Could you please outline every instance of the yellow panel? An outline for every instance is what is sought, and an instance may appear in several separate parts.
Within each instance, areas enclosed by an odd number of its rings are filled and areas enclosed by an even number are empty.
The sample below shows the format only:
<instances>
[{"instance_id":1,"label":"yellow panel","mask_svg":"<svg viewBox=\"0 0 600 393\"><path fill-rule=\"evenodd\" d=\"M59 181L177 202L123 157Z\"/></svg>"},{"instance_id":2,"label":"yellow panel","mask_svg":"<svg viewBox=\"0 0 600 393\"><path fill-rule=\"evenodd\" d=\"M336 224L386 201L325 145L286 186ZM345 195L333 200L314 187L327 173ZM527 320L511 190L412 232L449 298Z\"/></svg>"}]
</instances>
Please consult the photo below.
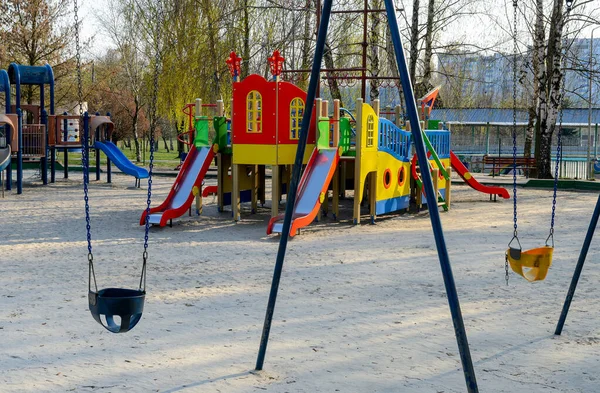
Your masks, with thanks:
<instances>
[{"instance_id":1,"label":"yellow panel","mask_svg":"<svg viewBox=\"0 0 600 393\"><path fill-rule=\"evenodd\" d=\"M253 165L248 165L245 167L240 169L240 174L239 178L240 184L240 190L246 190L252 188L252 177L247 175L252 171L254 167ZM226 175L223 185L223 192L225 193L232 192L232 175ZM228 173L230 168L227 168Z\"/></svg>"},{"instance_id":2,"label":"yellow panel","mask_svg":"<svg viewBox=\"0 0 600 393\"><path fill-rule=\"evenodd\" d=\"M438 188L443 190L446 186L446 180L445 180L442 175L438 180ZM440 159L445 169L446 168L450 167L450 159L448 158L446 159ZM434 160L430 160L430 162L433 168L437 168L437 165Z\"/></svg>"},{"instance_id":3,"label":"yellow panel","mask_svg":"<svg viewBox=\"0 0 600 393\"><path fill-rule=\"evenodd\" d=\"M378 137L378 118L373 108L368 104L363 104L362 112L361 145L361 173L365 174L377 170ZM368 138L370 132L372 134L372 138Z\"/></svg>"},{"instance_id":4,"label":"yellow panel","mask_svg":"<svg viewBox=\"0 0 600 393\"><path fill-rule=\"evenodd\" d=\"M379 201L398 197L410 195L410 162L403 162L398 160L388 153L384 152L378 152L377 188L376 200ZM384 178L386 169L389 169L391 173L391 179L389 188L385 189ZM399 186L398 178L399 170L403 167L404 169L404 183Z\"/></svg>"},{"instance_id":5,"label":"yellow panel","mask_svg":"<svg viewBox=\"0 0 600 393\"><path fill-rule=\"evenodd\" d=\"M378 167L378 160L377 156L378 152L378 117L372 107L368 104L364 103L362 107L360 154L360 176L358 190L355 190L355 199L357 194L360 201L362 200L364 187L367 177L370 172L376 172Z\"/></svg>"},{"instance_id":6,"label":"yellow panel","mask_svg":"<svg viewBox=\"0 0 600 393\"><path fill-rule=\"evenodd\" d=\"M275 165L277 162L277 145L245 144L243 145L239 144L233 144L233 164L247 164L270 165Z\"/></svg>"},{"instance_id":7,"label":"yellow panel","mask_svg":"<svg viewBox=\"0 0 600 393\"><path fill-rule=\"evenodd\" d=\"M296 144L278 144L278 165L293 165L295 161L297 146ZM315 145L313 144L307 144L304 155L303 162L305 164L307 163L314 149Z\"/></svg>"}]
</instances>

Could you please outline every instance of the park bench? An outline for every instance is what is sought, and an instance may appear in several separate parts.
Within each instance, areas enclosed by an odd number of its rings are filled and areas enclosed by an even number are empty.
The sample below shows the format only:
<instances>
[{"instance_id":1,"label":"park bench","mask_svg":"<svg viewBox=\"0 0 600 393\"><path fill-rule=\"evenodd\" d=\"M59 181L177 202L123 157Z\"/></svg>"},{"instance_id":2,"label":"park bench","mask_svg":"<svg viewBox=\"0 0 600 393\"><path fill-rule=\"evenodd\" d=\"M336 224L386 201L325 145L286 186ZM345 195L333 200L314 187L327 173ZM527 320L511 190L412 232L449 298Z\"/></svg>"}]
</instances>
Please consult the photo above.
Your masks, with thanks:
<instances>
[{"instance_id":1,"label":"park bench","mask_svg":"<svg viewBox=\"0 0 600 393\"><path fill-rule=\"evenodd\" d=\"M492 167L491 173L494 178L498 174L508 174L512 170L514 159L512 156L489 156L487 155L483 157L483 171L485 172L486 168ZM521 168L527 177L528 177L530 171L536 168L536 159L532 157L529 158L521 156L516 158L516 163L517 167Z\"/></svg>"}]
</instances>

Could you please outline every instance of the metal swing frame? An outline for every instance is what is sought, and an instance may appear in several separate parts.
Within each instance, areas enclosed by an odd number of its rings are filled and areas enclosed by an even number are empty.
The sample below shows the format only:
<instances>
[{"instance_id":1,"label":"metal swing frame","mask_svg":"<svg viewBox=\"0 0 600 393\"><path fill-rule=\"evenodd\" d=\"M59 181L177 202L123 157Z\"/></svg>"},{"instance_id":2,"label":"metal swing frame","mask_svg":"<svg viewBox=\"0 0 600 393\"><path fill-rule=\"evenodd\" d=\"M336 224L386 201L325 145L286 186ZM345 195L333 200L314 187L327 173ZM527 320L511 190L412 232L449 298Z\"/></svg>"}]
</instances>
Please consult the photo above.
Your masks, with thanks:
<instances>
[{"instance_id":1,"label":"metal swing frame","mask_svg":"<svg viewBox=\"0 0 600 393\"><path fill-rule=\"evenodd\" d=\"M429 212L450 310L468 393L478 393L478 388L458 296L449 258L437 204L428 204ZM291 222L302 166L302 161L305 151L309 127L315 101L324 49L331 12L333 0L324 0L321 17L307 95L306 106L302 120L299 140L284 219L282 234L290 233ZM410 120L412 133L419 162L422 167L426 167L428 161L421 129L417 108L410 78L407 67L397 20L393 0L385 0L385 7L398 68L406 100L408 116ZM266 354L267 347L289 236L281 235L271 287L255 370L262 370ZM430 171L424 171L422 175L427 200L437 200Z\"/></svg>"},{"instance_id":2,"label":"metal swing frame","mask_svg":"<svg viewBox=\"0 0 600 393\"><path fill-rule=\"evenodd\" d=\"M600 196L599 194L597 201L586 235L571 282L561 313L557 326L555 330L555 335L561 335L571 303L573 299L577 285L579 281L587 255L600 215Z\"/></svg>"},{"instance_id":3,"label":"metal swing frame","mask_svg":"<svg viewBox=\"0 0 600 393\"><path fill-rule=\"evenodd\" d=\"M516 120L517 102L517 20L518 0L513 0L513 123L512 127L513 149L513 236L508 244L508 248L505 253L505 280L507 286L509 279L509 266L515 272L530 282L544 280L552 263L552 258L554 247L554 231L559 171L561 156L563 116L563 103L565 87L565 80L564 75L561 81L560 108L560 118L557 139L556 164L554 174L553 194L550 230L544 246L523 251L518 235L517 190L516 174L517 170L517 124ZM567 14L571 11L572 1L566 0Z\"/></svg>"}]
</instances>

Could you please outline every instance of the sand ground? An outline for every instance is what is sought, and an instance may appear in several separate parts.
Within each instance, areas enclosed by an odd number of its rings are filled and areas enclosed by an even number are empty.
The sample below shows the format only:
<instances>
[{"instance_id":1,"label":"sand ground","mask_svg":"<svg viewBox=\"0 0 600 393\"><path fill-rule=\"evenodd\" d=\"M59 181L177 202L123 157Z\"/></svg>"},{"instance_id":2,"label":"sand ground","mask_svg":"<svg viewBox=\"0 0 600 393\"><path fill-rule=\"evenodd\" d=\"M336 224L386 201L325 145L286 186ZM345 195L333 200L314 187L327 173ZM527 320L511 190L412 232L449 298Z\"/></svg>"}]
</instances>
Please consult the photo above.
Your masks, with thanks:
<instances>
[{"instance_id":1,"label":"sand ground","mask_svg":"<svg viewBox=\"0 0 600 393\"><path fill-rule=\"evenodd\" d=\"M147 302L143 319L131 333L118 335L107 332L89 316L87 301L87 267L82 192L78 174L50 186L28 185L23 195L10 194L0 202L0 392L422 392L445 393L466 391L428 214L388 216L371 225L350 226L350 214L342 214L340 223L324 219L290 241L264 371L253 373L279 237L265 236L268 206L236 225L227 213L218 213L213 198L207 198L203 217L183 217L171 228L151 228ZM456 186L452 210L441 215L481 392L600 392L600 267L596 264L600 245L594 242L562 337L554 337L553 333L597 196L589 193L559 192L555 260L545 282L530 284L512 273L509 287L504 284L504 250L512 232L512 201L491 202L466 186ZM98 286L136 286L141 265L143 230L137 223L145 201L145 189L133 189L131 178L115 174L113 184L95 183L91 186L92 225ZM540 246L547 235L552 192L524 189L520 191L520 236L525 248ZM155 178L154 204L164 200L174 178Z\"/></svg>"}]
</instances>

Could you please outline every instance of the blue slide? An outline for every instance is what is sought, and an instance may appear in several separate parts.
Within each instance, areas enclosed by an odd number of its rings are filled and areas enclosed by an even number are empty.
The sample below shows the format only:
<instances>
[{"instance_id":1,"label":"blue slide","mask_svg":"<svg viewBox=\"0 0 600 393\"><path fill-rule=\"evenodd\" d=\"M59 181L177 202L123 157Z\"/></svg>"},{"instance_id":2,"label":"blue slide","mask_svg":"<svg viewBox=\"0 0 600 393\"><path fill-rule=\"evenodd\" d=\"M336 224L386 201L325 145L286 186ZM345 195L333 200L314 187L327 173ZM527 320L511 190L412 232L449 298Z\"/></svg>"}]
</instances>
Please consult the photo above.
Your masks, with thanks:
<instances>
[{"instance_id":1,"label":"blue slide","mask_svg":"<svg viewBox=\"0 0 600 393\"><path fill-rule=\"evenodd\" d=\"M4 148L0 148L0 171L4 170L10 165L11 161L11 148L12 147L8 146Z\"/></svg>"},{"instance_id":2,"label":"blue slide","mask_svg":"<svg viewBox=\"0 0 600 393\"><path fill-rule=\"evenodd\" d=\"M149 178L149 173L145 168L139 167L134 165L115 144L109 141L104 142L100 142L96 141L94 147L103 151L106 155L117 167L120 170L124 173L135 177L139 179Z\"/></svg>"}]
</instances>

